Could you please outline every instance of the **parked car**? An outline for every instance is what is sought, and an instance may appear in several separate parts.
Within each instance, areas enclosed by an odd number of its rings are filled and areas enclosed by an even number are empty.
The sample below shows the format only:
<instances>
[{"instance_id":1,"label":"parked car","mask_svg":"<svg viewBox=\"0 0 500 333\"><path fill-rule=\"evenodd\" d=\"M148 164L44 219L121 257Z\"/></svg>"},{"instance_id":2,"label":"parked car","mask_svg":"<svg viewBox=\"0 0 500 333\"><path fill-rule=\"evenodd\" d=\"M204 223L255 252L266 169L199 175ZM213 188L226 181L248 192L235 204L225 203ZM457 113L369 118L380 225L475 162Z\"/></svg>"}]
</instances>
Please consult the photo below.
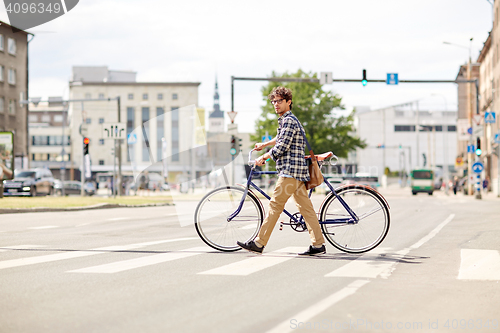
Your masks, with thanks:
<instances>
[{"instance_id":1,"label":"parked car","mask_svg":"<svg viewBox=\"0 0 500 333\"><path fill-rule=\"evenodd\" d=\"M4 192L4 196L36 196L41 194L44 195L52 195L54 192L54 179L50 170L42 168L34 168L36 169L18 170L14 171L14 178L11 180L3 180Z\"/></svg>"},{"instance_id":2,"label":"parked car","mask_svg":"<svg viewBox=\"0 0 500 333\"><path fill-rule=\"evenodd\" d=\"M62 183L64 183L64 194L65 196L72 195L80 195L81 193L81 182L77 181L67 181L61 182L59 179L58 182L56 186L55 187L55 191L56 195L63 196ZM96 190L95 185L91 182L86 182L84 186L85 195L91 196L95 194Z\"/></svg>"}]
</instances>

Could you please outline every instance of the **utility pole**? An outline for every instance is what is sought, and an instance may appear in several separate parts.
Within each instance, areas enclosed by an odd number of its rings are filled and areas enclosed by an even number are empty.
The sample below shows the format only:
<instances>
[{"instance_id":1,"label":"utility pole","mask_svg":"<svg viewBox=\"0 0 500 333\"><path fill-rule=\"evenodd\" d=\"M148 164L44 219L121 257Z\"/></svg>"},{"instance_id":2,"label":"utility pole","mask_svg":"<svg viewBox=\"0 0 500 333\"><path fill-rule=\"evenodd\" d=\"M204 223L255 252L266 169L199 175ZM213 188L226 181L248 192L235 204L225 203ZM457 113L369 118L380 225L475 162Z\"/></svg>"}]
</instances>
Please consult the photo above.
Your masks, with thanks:
<instances>
[{"instance_id":1,"label":"utility pole","mask_svg":"<svg viewBox=\"0 0 500 333\"><path fill-rule=\"evenodd\" d=\"M117 139L119 140L115 140L115 142L118 141L118 147L116 147L116 142L115 145L115 152L117 156L118 160L118 178L116 182L118 186L118 195L121 196L122 194L122 166L121 149L122 139ZM117 98L118 123L121 123L121 100L119 95Z\"/></svg>"}]
</instances>

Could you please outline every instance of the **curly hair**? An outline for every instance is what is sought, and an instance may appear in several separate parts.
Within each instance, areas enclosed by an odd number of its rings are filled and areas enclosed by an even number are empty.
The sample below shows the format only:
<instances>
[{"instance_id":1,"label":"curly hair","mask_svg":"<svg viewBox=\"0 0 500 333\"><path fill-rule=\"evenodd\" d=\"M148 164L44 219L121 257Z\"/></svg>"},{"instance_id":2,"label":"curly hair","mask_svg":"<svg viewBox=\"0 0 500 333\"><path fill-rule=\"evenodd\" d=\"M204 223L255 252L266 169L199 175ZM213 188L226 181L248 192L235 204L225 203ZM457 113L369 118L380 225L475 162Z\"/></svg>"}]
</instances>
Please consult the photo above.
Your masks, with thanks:
<instances>
[{"instance_id":1,"label":"curly hair","mask_svg":"<svg viewBox=\"0 0 500 333\"><path fill-rule=\"evenodd\" d=\"M272 101L273 100L278 96L282 98L286 101L292 101L290 105L290 111L292 108L293 103L292 99L292 92L289 88L278 86L280 87L275 87L272 91L268 96L268 99Z\"/></svg>"}]
</instances>

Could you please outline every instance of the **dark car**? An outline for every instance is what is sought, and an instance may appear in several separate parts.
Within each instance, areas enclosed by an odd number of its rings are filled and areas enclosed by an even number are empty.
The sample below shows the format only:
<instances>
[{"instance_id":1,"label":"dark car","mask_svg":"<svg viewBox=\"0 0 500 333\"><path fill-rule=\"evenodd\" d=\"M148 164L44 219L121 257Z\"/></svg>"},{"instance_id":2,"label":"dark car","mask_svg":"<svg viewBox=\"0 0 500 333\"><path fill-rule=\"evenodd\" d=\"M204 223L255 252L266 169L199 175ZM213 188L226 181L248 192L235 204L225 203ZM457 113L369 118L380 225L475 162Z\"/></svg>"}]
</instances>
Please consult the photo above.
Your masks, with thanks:
<instances>
[{"instance_id":1,"label":"dark car","mask_svg":"<svg viewBox=\"0 0 500 333\"><path fill-rule=\"evenodd\" d=\"M41 194L44 195L52 195L54 192L54 179L50 170L41 168L32 169L15 171L13 180L3 180L4 192L4 196L36 196Z\"/></svg>"},{"instance_id":2,"label":"dark car","mask_svg":"<svg viewBox=\"0 0 500 333\"><path fill-rule=\"evenodd\" d=\"M77 181L64 181L64 195L68 196L69 195L80 195L81 193L81 182ZM96 189L93 183L89 182L87 182L84 186L85 195L91 196L95 194L96 190ZM63 195L62 184L63 183L59 180L58 179L57 184L55 189L55 193L60 196Z\"/></svg>"}]
</instances>

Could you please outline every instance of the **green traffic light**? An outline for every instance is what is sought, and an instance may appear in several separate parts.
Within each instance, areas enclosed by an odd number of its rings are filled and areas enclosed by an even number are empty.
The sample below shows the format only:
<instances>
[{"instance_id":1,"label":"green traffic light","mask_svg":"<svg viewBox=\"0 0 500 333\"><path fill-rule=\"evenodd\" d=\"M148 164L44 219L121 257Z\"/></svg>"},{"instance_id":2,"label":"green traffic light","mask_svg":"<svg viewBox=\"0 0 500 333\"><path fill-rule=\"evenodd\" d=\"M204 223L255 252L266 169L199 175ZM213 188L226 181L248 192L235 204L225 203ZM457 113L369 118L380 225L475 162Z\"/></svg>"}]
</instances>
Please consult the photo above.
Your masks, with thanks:
<instances>
[{"instance_id":1,"label":"green traffic light","mask_svg":"<svg viewBox=\"0 0 500 333\"><path fill-rule=\"evenodd\" d=\"M475 153L478 157L479 156L482 154L482 151L479 147L478 149L476 149Z\"/></svg>"},{"instance_id":2,"label":"green traffic light","mask_svg":"<svg viewBox=\"0 0 500 333\"><path fill-rule=\"evenodd\" d=\"M367 85L367 80L362 80L362 85L365 86Z\"/></svg>"}]
</instances>

